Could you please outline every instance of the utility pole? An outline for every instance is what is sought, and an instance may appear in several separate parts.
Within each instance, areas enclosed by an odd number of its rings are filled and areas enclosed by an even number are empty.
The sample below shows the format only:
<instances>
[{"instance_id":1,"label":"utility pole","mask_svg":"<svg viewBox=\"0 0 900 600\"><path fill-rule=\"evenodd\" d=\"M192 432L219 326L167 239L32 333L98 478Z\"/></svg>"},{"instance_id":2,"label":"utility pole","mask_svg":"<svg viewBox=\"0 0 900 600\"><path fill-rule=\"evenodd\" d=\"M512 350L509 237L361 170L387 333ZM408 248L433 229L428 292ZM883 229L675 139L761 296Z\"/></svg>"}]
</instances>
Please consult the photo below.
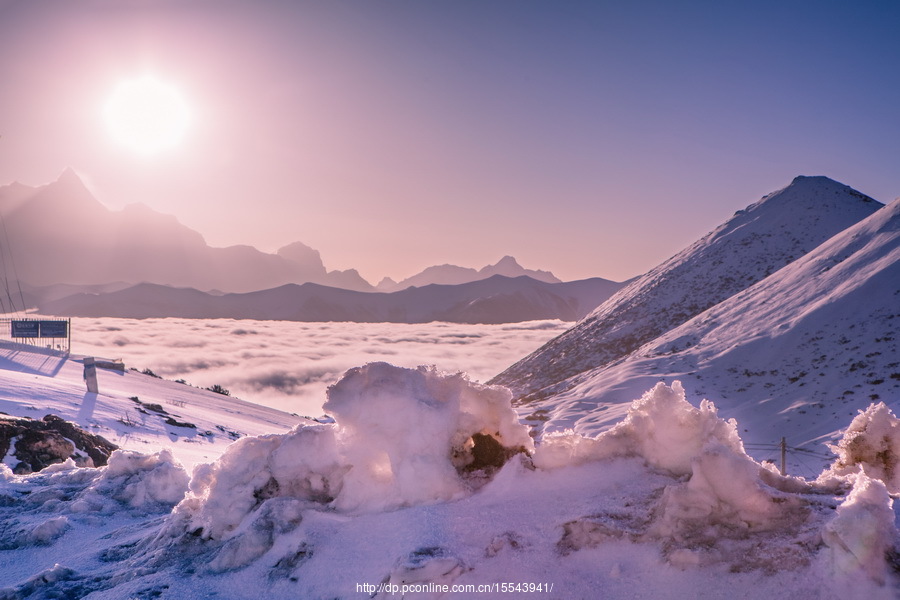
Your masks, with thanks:
<instances>
[{"instance_id":1,"label":"utility pole","mask_svg":"<svg viewBox=\"0 0 900 600\"><path fill-rule=\"evenodd\" d=\"M782 476L786 475L786 438L782 436L780 445L781 453L781 467L780 471Z\"/></svg>"}]
</instances>

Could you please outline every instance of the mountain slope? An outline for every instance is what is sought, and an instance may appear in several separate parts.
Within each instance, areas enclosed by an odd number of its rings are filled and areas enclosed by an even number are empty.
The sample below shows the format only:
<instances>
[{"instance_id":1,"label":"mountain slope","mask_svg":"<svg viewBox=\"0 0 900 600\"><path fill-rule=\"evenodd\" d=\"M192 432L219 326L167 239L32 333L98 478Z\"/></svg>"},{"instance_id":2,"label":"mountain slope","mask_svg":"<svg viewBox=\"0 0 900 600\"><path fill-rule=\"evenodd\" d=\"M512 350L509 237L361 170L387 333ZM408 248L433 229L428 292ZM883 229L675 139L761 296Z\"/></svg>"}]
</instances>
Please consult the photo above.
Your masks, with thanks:
<instances>
[{"instance_id":1,"label":"mountain slope","mask_svg":"<svg viewBox=\"0 0 900 600\"><path fill-rule=\"evenodd\" d=\"M544 319L577 320L615 292L621 284L597 278L580 281L554 284L536 281L525 276L512 278L497 275L487 279L460 285L431 285L388 294L357 292L313 284L293 285L243 294L214 295L187 288L173 288L151 284L142 284L123 290L98 294L80 294L40 303L41 312L63 316L122 317L244 318L268 320L316 321L396 322L415 323L438 321L469 323L500 323Z\"/></svg>"},{"instance_id":2,"label":"mountain slope","mask_svg":"<svg viewBox=\"0 0 900 600\"><path fill-rule=\"evenodd\" d=\"M5 221L7 238L4 250L8 278L13 278L13 267L19 280L35 286L45 286L58 284L99 285L114 281L136 283L147 281L160 284L239 292L270 288L287 283L315 282L332 284L363 291L373 288L354 271L327 272L317 252L300 244L293 244L281 249L278 254L267 254L249 246L209 247L199 233L179 223L175 217L159 213L143 205L132 204L119 211L110 211L94 198L74 171L66 170L56 182L38 188L16 184L0 187L0 211Z\"/></svg>"},{"instance_id":3,"label":"mountain slope","mask_svg":"<svg viewBox=\"0 0 900 600\"><path fill-rule=\"evenodd\" d=\"M676 255L630 283L574 327L494 378L491 383L506 385L519 397L539 397L548 393L541 390L587 370L609 364L624 357L645 343L768 276L811 250L832 236L870 215L881 207L880 203L844 185L823 177L797 177L791 184L737 213L722 225Z\"/></svg>"},{"instance_id":4,"label":"mountain slope","mask_svg":"<svg viewBox=\"0 0 900 600\"><path fill-rule=\"evenodd\" d=\"M652 340L620 362L579 374L554 387L550 396L528 405L528 410L539 411L544 430L573 427L588 434L603 430L622 417L633 395L661 380L680 379L689 393L714 399L723 416L736 418L743 429L742 437L751 442L773 444L785 436L792 446L810 445L820 451L826 450L816 444L833 439L848 420L873 402L884 401L897 412L900 406L900 202L897 200L765 279Z\"/></svg>"}]
</instances>

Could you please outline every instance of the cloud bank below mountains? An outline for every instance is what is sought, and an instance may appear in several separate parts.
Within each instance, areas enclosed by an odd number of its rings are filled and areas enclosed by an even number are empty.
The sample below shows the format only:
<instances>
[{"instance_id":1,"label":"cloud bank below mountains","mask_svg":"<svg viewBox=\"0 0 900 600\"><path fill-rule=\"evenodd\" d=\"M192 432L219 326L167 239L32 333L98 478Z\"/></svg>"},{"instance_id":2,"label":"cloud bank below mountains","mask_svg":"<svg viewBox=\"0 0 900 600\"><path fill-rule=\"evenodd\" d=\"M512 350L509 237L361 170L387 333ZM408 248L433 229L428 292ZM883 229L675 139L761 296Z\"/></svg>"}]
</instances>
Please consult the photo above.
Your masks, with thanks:
<instances>
[{"instance_id":1,"label":"cloud bank below mountains","mask_svg":"<svg viewBox=\"0 0 900 600\"><path fill-rule=\"evenodd\" d=\"M472 325L441 323L411 324L311 323L241 320L152 319L76 318L73 322L73 352L110 358L122 358L128 368L149 369L166 379L183 379L199 388L219 384L239 398L298 414L314 416L320 414L326 388L335 382L347 369L376 361L386 361L399 366L433 365L448 372L464 371L474 381L485 381L566 329L569 325L560 321L537 321L500 325Z\"/></svg>"}]
</instances>

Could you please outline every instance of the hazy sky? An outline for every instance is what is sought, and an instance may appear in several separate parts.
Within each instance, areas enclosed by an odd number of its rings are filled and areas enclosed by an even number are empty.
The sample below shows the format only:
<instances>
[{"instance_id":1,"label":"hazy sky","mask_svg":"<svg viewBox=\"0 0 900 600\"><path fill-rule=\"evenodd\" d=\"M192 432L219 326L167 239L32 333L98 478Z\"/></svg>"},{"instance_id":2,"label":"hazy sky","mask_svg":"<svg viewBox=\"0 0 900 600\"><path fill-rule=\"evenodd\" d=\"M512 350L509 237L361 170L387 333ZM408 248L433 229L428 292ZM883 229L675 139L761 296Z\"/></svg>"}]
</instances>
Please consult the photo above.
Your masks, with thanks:
<instances>
[{"instance_id":1,"label":"hazy sky","mask_svg":"<svg viewBox=\"0 0 900 600\"><path fill-rule=\"evenodd\" d=\"M620 281L649 269L762 195L786 185L797 174L825 174L886 202L900 194L900 2L763 0L754 2L705 1L355 0L267 0L0 0L0 182L46 183L68 166L75 168L103 203L112 208L141 201L201 232L211 245L251 244L269 252L296 240L320 250L328 269L355 267L374 284L385 274L399 280L435 263L480 267L510 253L527 267L549 269L565 280L599 275ZM147 74L182 96L189 116L180 142L149 157L118 144L104 119L104 109L119 83Z\"/></svg>"}]
</instances>

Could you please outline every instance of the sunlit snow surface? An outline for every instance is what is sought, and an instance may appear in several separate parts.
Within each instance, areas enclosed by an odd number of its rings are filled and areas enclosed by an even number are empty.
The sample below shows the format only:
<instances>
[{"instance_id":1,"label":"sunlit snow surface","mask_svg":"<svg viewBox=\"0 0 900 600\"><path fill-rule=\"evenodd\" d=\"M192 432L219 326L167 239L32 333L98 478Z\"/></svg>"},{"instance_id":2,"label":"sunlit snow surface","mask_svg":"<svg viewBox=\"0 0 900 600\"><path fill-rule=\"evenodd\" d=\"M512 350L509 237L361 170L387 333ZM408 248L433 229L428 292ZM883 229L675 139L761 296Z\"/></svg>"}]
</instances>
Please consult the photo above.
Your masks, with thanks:
<instances>
[{"instance_id":1,"label":"sunlit snow surface","mask_svg":"<svg viewBox=\"0 0 900 600\"><path fill-rule=\"evenodd\" d=\"M192 444L176 443L151 455L116 453L107 469L78 469L62 464L35 476L15 476L0 466L0 598L180 599L187 598L371 598L362 586L429 586L427 594L378 593L377 598L520 597L525 594L432 593L435 585L552 584L552 590L525 596L552 598L895 598L900 589L891 562L896 563L897 535L891 498L876 468L850 469L874 453L891 465L890 449L844 440L841 465L815 483L780 475L744 454L739 424L719 418L714 404L686 397L680 385L658 385L631 405L623 421L594 439L567 432L546 437L532 455L526 428L514 419L507 391L470 382L456 373L394 367L383 363L350 370L331 390L325 407L336 422L275 425L280 413L145 375L101 373L101 395L95 399L92 430L108 432L115 405L128 404L127 388L150 400L173 400L164 407L214 433L213 440L195 440L218 448L225 437L211 423L259 430L269 418L268 434L240 439L212 464L195 468L190 483L175 459ZM29 362L9 354L5 366L22 368L1 373L5 408L75 409L84 396L77 363ZM481 431L509 450L503 467L469 470L472 433ZM851 438L898 432L896 417L886 410L874 410L856 422ZM187 431L153 430L151 421L137 429L145 442L155 435L161 445Z\"/></svg>"}]
</instances>

